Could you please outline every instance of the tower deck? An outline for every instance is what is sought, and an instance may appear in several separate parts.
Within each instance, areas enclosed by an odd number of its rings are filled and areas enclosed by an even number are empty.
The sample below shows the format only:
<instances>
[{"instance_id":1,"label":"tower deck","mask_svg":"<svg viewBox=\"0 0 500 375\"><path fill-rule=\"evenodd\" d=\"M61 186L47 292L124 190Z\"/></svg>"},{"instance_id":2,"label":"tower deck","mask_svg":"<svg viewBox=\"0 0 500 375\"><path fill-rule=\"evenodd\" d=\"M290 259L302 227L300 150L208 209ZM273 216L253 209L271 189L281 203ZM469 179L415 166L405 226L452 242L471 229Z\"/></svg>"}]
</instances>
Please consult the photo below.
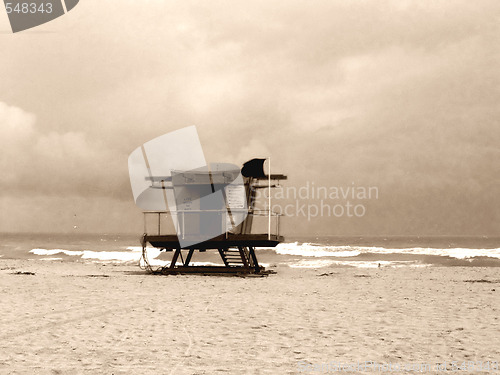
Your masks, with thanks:
<instances>
[{"instance_id":1,"label":"tower deck","mask_svg":"<svg viewBox=\"0 0 500 375\"><path fill-rule=\"evenodd\" d=\"M190 246L185 247L182 249L188 249L201 250L226 248L235 247L274 247L284 240L284 236L263 234L234 234L228 233L227 235L223 234L209 240ZM169 251L181 248L177 235L173 234L167 235L145 235L144 240L150 243L154 247L163 249Z\"/></svg>"}]
</instances>

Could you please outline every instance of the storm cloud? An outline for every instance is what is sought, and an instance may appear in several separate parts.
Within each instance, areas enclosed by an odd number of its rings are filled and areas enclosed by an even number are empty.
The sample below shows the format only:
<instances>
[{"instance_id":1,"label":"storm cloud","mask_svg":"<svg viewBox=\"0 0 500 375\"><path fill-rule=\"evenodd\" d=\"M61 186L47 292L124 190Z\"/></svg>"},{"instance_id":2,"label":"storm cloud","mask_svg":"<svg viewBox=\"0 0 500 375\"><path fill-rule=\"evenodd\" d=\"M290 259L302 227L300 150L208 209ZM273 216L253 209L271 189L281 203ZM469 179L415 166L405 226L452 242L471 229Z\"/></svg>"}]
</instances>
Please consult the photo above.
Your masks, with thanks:
<instances>
[{"instance_id":1,"label":"storm cloud","mask_svg":"<svg viewBox=\"0 0 500 375\"><path fill-rule=\"evenodd\" d=\"M141 212L135 207L128 182L127 157L134 148L155 137L185 126L196 125L207 161L241 163L254 156L272 156L273 170L290 175L287 185L300 187L312 182L319 186L378 186L379 198L366 203L367 213L364 218L322 217L308 222L297 216L286 219L285 229L299 226L303 234L464 234L487 235L499 234L500 121L500 28L498 20L500 5L497 1L329 1L225 1L203 2L86 0L65 17L20 34L1 33L0 86L1 205L0 230L72 230L74 217L82 218L79 226L85 231L141 232ZM6 14L0 16L0 29L9 30ZM36 216L21 213L30 208L37 207Z\"/></svg>"}]
</instances>

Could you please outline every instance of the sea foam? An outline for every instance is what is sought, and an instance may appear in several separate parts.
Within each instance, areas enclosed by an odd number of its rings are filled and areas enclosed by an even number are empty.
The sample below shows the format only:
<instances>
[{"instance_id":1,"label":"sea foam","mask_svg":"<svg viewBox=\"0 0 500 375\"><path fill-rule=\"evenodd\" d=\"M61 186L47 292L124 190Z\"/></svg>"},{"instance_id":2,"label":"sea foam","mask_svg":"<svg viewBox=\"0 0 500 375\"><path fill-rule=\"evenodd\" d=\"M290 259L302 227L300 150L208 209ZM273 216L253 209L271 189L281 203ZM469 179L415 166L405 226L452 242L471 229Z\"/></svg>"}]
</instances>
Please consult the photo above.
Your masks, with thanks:
<instances>
[{"instance_id":1,"label":"sea foam","mask_svg":"<svg viewBox=\"0 0 500 375\"><path fill-rule=\"evenodd\" d=\"M280 244L274 249L277 254L301 256L306 257L355 257L362 254L405 254L422 255L445 256L460 259L466 259L478 257L487 257L500 259L500 248L488 249L449 248L447 249L414 247L416 248L393 248L373 247L351 246L329 246L311 243L296 243L284 243Z\"/></svg>"}]
</instances>

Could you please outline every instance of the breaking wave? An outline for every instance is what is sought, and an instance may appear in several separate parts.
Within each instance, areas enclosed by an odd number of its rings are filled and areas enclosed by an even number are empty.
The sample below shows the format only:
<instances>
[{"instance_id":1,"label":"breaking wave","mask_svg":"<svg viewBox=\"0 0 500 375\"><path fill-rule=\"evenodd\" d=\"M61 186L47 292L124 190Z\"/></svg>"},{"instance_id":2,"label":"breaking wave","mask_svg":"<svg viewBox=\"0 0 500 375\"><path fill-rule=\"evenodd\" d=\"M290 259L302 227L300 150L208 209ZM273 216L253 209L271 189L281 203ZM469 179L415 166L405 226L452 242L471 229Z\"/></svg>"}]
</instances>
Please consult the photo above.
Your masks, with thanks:
<instances>
[{"instance_id":1,"label":"breaking wave","mask_svg":"<svg viewBox=\"0 0 500 375\"><path fill-rule=\"evenodd\" d=\"M373 247L351 246L327 246L319 244L309 243L296 243L283 243L278 245L275 249L277 254L301 256L304 257L355 257L364 254L395 254L418 255L427 255L449 257L460 259L465 259L479 257L487 257L500 259L500 248L488 249L452 248L447 249L414 247L415 248L393 248Z\"/></svg>"},{"instance_id":2,"label":"breaking wave","mask_svg":"<svg viewBox=\"0 0 500 375\"><path fill-rule=\"evenodd\" d=\"M422 247L402 248L393 248L358 246L335 246L312 243L295 243L283 243L274 248L258 249L257 252L260 260L262 253L262 260L269 264L282 265L294 268L352 267L361 268L392 267L419 267L432 265L441 266L475 266L486 267L491 266L500 267L500 248L489 249L453 248L426 248ZM48 249L37 248L30 250L30 253L41 257L45 260L80 260L94 262L132 264L136 264L141 260L142 246L128 246L115 251ZM152 266L166 266L170 264L171 254L163 252L156 248L148 247L147 251L149 261ZM221 265L216 252L211 255L207 251L207 256L200 258L190 263L194 265Z\"/></svg>"}]
</instances>

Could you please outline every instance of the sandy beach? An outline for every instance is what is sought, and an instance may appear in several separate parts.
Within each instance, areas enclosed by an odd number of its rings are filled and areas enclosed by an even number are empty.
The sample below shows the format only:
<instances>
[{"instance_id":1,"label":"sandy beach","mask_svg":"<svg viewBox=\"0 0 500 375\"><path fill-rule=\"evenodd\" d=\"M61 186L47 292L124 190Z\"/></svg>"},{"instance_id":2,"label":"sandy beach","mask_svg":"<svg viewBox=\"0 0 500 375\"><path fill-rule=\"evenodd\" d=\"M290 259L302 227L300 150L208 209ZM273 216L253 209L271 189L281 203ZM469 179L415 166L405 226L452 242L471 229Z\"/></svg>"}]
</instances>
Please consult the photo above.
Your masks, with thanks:
<instances>
[{"instance_id":1,"label":"sandy beach","mask_svg":"<svg viewBox=\"0 0 500 375\"><path fill-rule=\"evenodd\" d=\"M399 374L500 374L500 0L419 1L415 0L240 1L4 0L0 22L0 375L164 375ZM174 272L253 272L248 276L154 275L138 267ZM260 265L276 273L262 274Z\"/></svg>"},{"instance_id":2,"label":"sandy beach","mask_svg":"<svg viewBox=\"0 0 500 375\"><path fill-rule=\"evenodd\" d=\"M0 260L1 310L0 373L5 374L266 374L333 373L334 368L318 367L328 363L353 363L369 361L381 364L442 363L456 361L498 361L500 357L499 335L500 279L498 268L446 267L360 269L349 268L297 269L280 267L277 274L262 278L195 276L155 276L142 273L136 267L35 260ZM350 373L375 372L373 368L358 368ZM489 373L478 369L476 363L474 373Z\"/></svg>"}]
</instances>

